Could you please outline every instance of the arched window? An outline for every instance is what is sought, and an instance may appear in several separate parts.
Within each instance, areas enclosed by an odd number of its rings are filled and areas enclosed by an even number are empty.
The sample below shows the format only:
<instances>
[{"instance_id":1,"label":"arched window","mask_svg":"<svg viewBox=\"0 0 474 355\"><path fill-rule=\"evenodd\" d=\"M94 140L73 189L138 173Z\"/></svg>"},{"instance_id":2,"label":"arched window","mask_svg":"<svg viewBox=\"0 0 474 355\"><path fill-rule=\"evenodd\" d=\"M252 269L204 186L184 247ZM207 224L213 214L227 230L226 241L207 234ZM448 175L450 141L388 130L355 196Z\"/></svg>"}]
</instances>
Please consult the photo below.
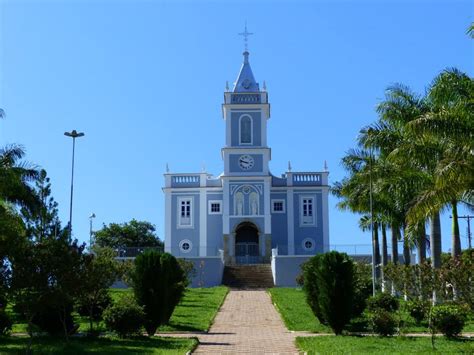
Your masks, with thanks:
<instances>
[{"instance_id":1,"label":"arched window","mask_svg":"<svg viewBox=\"0 0 474 355\"><path fill-rule=\"evenodd\" d=\"M252 142L252 121L251 117L247 116L242 116L240 119L240 143L243 144L251 144Z\"/></svg>"}]
</instances>

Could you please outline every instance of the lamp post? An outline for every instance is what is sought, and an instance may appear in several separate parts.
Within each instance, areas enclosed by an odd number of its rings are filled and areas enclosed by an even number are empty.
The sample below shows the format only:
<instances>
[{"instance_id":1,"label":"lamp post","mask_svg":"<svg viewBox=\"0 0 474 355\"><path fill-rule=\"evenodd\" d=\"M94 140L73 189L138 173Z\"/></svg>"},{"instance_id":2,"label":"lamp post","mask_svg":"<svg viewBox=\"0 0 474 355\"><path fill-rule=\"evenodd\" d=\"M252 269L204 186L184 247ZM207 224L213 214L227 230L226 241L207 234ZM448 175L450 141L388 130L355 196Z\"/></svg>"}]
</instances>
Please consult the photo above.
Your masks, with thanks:
<instances>
[{"instance_id":1,"label":"lamp post","mask_svg":"<svg viewBox=\"0 0 474 355\"><path fill-rule=\"evenodd\" d=\"M89 247L90 251L92 247L92 239L93 231L92 227L93 223L93 217L94 219L96 217L95 213L93 213L89 216L90 224L90 234Z\"/></svg>"},{"instance_id":2,"label":"lamp post","mask_svg":"<svg viewBox=\"0 0 474 355\"><path fill-rule=\"evenodd\" d=\"M84 133L80 132L79 133L75 130L70 131L72 132L65 132L64 135L68 137L71 137L73 141L72 158L72 168L71 179L70 200L70 205L69 226L69 238L72 238L72 217L73 195L73 189L74 173L74 169L75 147L75 139L84 136Z\"/></svg>"}]
</instances>

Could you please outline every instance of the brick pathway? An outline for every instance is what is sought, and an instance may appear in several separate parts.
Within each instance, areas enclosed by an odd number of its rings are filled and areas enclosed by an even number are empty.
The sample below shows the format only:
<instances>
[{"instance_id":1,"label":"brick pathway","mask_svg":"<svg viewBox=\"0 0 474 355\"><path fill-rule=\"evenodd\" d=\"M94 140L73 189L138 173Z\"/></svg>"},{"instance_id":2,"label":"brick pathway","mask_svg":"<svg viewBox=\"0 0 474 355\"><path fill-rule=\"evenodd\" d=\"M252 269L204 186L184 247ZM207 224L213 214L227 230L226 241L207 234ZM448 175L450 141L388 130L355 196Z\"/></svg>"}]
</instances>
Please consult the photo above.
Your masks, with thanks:
<instances>
[{"instance_id":1,"label":"brick pathway","mask_svg":"<svg viewBox=\"0 0 474 355\"><path fill-rule=\"evenodd\" d=\"M197 335L200 343L194 353L199 354L211 353L270 354L298 354L294 341L295 335L286 329L267 292L263 290L231 290L216 317L213 325L208 333Z\"/></svg>"}]
</instances>

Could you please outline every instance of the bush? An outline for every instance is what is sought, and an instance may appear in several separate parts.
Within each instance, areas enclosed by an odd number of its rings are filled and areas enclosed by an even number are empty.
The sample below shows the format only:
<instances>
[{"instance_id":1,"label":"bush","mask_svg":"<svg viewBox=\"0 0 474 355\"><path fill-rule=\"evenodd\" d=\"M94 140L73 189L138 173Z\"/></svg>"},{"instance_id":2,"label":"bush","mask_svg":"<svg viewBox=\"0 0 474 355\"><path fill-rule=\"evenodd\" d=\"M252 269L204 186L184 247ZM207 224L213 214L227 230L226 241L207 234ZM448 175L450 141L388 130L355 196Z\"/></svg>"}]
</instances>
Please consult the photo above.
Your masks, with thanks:
<instances>
[{"instance_id":1,"label":"bush","mask_svg":"<svg viewBox=\"0 0 474 355\"><path fill-rule=\"evenodd\" d=\"M143 324L144 316L143 308L137 304L134 298L130 296L124 296L115 303L106 308L103 314L104 321L108 329L117 333L122 338L134 335L139 333Z\"/></svg>"},{"instance_id":2,"label":"bush","mask_svg":"<svg viewBox=\"0 0 474 355\"><path fill-rule=\"evenodd\" d=\"M7 306L7 298L5 294L1 293L1 290L0 293L0 311L1 309L5 310Z\"/></svg>"},{"instance_id":3,"label":"bush","mask_svg":"<svg viewBox=\"0 0 474 355\"><path fill-rule=\"evenodd\" d=\"M347 254L333 251L328 253L318 255L308 260L303 269L304 281L304 289L308 303L316 316L321 323L329 325L336 334L341 334L344 327L351 319L353 310L354 292L354 268L353 263Z\"/></svg>"},{"instance_id":4,"label":"bush","mask_svg":"<svg viewBox=\"0 0 474 355\"><path fill-rule=\"evenodd\" d=\"M9 316L4 309L0 309L0 335L8 335L10 332L12 328L13 323Z\"/></svg>"},{"instance_id":5,"label":"bush","mask_svg":"<svg viewBox=\"0 0 474 355\"><path fill-rule=\"evenodd\" d=\"M354 279L354 293L353 316L357 317L361 315L365 309L367 305L367 300L372 294L372 284L371 267L369 264L354 262L354 272L355 270Z\"/></svg>"},{"instance_id":6,"label":"bush","mask_svg":"<svg viewBox=\"0 0 474 355\"><path fill-rule=\"evenodd\" d=\"M58 292L51 292L41 297L41 298L36 306L38 310L32 317L32 323L40 328L40 330L44 331L53 336L61 335L65 335L65 331L69 335L74 333L78 330L78 325L74 324L74 320L72 315L73 309L73 302L69 300L63 295Z\"/></svg>"},{"instance_id":7,"label":"bush","mask_svg":"<svg viewBox=\"0 0 474 355\"><path fill-rule=\"evenodd\" d=\"M393 313L390 312L383 309L378 309L371 313L370 314L370 318L372 325L373 331L378 334L384 336L391 336L396 333L397 327L397 321Z\"/></svg>"},{"instance_id":8,"label":"bush","mask_svg":"<svg viewBox=\"0 0 474 355\"><path fill-rule=\"evenodd\" d=\"M427 319L429 311L430 306L429 301L419 300L412 300L414 301L409 301L405 304L405 308L410 315L415 321L418 326L423 320Z\"/></svg>"},{"instance_id":9,"label":"bush","mask_svg":"<svg viewBox=\"0 0 474 355\"><path fill-rule=\"evenodd\" d=\"M431 317L432 325L435 330L439 331L449 338L456 337L461 333L466 321L466 314L464 309L459 306L453 305L438 305L433 307Z\"/></svg>"},{"instance_id":10,"label":"bush","mask_svg":"<svg viewBox=\"0 0 474 355\"><path fill-rule=\"evenodd\" d=\"M378 310L384 310L388 312L393 312L399 310L399 302L397 298L387 293L379 293L374 296L370 297L367 302L367 307L370 312L374 312Z\"/></svg>"},{"instance_id":11,"label":"bush","mask_svg":"<svg viewBox=\"0 0 474 355\"><path fill-rule=\"evenodd\" d=\"M81 316L86 317L90 317L90 308L92 308L92 319L95 321L99 321L102 317L103 312L106 308L112 304L112 299L107 289L103 289L105 290L100 291L99 296L96 303L92 305L89 304L89 299L85 298L80 299L77 304L77 311Z\"/></svg>"},{"instance_id":12,"label":"bush","mask_svg":"<svg viewBox=\"0 0 474 355\"><path fill-rule=\"evenodd\" d=\"M175 257L168 253L162 253L151 250L137 256L135 260L135 267L133 275L133 283L135 296L139 305L143 306L145 313L145 329L150 336L154 335L159 326L168 323L175 308L183 296L187 282L186 276Z\"/></svg>"}]
</instances>

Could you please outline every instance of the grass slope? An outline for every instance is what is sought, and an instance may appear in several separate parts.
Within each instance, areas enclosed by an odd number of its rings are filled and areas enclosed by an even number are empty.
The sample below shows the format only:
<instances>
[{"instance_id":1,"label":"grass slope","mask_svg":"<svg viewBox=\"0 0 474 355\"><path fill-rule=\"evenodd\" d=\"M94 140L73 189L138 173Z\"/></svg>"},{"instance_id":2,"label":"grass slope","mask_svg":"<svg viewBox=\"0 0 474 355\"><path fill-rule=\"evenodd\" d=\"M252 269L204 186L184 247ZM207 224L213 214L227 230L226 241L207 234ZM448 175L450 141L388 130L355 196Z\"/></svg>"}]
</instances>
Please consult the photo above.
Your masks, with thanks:
<instances>
[{"instance_id":1,"label":"grass slope","mask_svg":"<svg viewBox=\"0 0 474 355\"><path fill-rule=\"evenodd\" d=\"M300 331L309 331L317 333L331 333L332 331L329 327L322 325L314 315L306 301L304 293L301 289L295 288L272 288L267 291L269 292L273 303L279 312L286 326L289 330Z\"/></svg>"},{"instance_id":2,"label":"grass slope","mask_svg":"<svg viewBox=\"0 0 474 355\"><path fill-rule=\"evenodd\" d=\"M175 309L171 318L169 325L161 327L158 331L205 331L209 329L214 319L228 292L228 288L223 286L209 288L193 288L187 289L182 300ZM13 333L25 333L27 328L27 324L19 322L10 305L6 309L12 316L15 323L12 328ZM111 289L110 293L113 300L116 300L125 295L134 293L132 289ZM89 322L87 317L80 317L77 313L75 319L80 325L79 332L85 332L89 330ZM94 328L105 332L105 326L101 321L98 325L94 323Z\"/></svg>"},{"instance_id":3,"label":"grass slope","mask_svg":"<svg viewBox=\"0 0 474 355\"><path fill-rule=\"evenodd\" d=\"M332 333L331 329L321 324L312 312L306 301L304 292L300 289L296 288L273 288L268 290L273 302L280 313L288 329L298 331L308 331L316 333ZM401 331L404 333L416 333L429 332L428 326L426 322L421 325L416 325L414 319L404 310L404 301L401 299L400 304L401 311L397 313L403 324ZM362 316L351 321L346 329L351 332L366 332L370 330ZM470 314L465 325L463 332L474 332L474 315Z\"/></svg>"},{"instance_id":4,"label":"grass slope","mask_svg":"<svg viewBox=\"0 0 474 355\"><path fill-rule=\"evenodd\" d=\"M314 337L296 337L296 346L302 351L308 354L405 354L409 353L424 354L470 354L474 353L474 339L450 340L438 337L435 342L435 349L432 348L430 337L398 337L392 338L370 337L334 336L318 336Z\"/></svg>"},{"instance_id":5,"label":"grass slope","mask_svg":"<svg viewBox=\"0 0 474 355\"><path fill-rule=\"evenodd\" d=\"M113 337L94 339L72 337L68 344L62 339L46 337L42 337L33 339L32 350L33 354L88 354L92 353L103 354L183 354L193 350L197 344L197 339L171 338L158 338L160 337L146 338L122 339ZM0 337L0 354L15 354L24 353L29 339L26 337Z\"/></svg>"}]
</instances>

